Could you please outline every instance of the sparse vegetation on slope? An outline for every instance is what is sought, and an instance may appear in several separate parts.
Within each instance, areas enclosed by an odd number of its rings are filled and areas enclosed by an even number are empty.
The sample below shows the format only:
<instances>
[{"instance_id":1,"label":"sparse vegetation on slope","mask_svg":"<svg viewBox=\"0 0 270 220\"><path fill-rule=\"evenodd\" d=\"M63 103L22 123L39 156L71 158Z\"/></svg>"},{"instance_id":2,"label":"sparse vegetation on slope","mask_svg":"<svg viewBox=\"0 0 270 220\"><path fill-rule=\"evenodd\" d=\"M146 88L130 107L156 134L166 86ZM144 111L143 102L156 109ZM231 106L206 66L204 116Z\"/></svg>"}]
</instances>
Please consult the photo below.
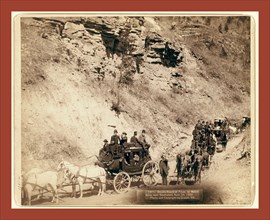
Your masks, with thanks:
<instances>
[{"instance_id":1,"label":"sparse vegetation on slope","mask_svg":"<svg viewBox=\"0 0 270 220\"><path fill-rule=\"evenodd\" d=\"M249 22L246 18L236 17L231 18L193 17L132 17L92 17L88 18L21 18L22 34L22 142L23 170L34 164L52 169L62 156L78 164L89 163L88 157L98 153L103 139L111 136L114 126L120 131L126 131L130 137L134 130L146 129L149 141L152 145L151 152L154 158L159 156L162 151L170 149L177 143L183 149L191 144L191 131L196 121L201 118L211 120L216 117L240 118L249 112ZM174 148L173 152L180 149Z\"/></svg>"}]
</instances>

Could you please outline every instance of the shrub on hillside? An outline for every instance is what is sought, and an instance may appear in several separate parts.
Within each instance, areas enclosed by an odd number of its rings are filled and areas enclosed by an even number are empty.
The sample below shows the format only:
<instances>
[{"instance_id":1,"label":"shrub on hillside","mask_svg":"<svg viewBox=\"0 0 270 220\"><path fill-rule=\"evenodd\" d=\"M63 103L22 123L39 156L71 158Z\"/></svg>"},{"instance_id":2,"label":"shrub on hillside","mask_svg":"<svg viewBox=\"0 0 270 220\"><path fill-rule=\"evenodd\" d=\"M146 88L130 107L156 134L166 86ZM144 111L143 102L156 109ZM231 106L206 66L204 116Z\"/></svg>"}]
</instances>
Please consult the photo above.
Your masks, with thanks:
<instances>
[{"instance_id":1,"label":"shrub on hillside","mask_svg":"<svg viewBox=\"0 0 270 220\"><path fill-rule=\"evenodd\" d=\"M236 103L242 103L242 100L240 96L236 94L232 97L233 102Z\"/></svg>"},{"instance_id":2,"label":"shrub on hillside","mask_svg":"<svg viewBox=\"0 0 270 220\"><path fill-rule=\"evenodd\" d=\"M122 59L122 62L120 66L119 65L120 74L119 83L130 84L134 83L133 82L133 77L136 72L136 67L135 69L133 57L128 56L124 56Z\"/></svg>"},{"instance_id":3,"label":"shrub on hillside","mask_svg":"<svg viewBox=\"0 0 270 220\"><path fill-rule=\"evenodd\" d=\"M117 102L114 101L112 102L111 111L115 111L116 115L119 116L122 110L121 111L120 103L120 99L118 98Z\"/></svg>"}]
</instances>

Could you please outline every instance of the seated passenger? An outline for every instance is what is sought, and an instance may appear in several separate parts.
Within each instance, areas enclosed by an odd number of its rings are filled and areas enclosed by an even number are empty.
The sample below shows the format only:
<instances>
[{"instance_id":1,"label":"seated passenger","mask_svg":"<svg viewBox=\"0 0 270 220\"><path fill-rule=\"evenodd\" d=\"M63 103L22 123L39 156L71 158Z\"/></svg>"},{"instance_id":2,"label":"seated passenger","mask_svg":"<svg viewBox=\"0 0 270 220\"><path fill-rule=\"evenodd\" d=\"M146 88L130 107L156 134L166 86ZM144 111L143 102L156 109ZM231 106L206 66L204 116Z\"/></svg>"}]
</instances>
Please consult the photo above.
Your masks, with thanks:
<instances>
[{"instance_id":1,"label":"seated passenger","mask_svg":"<svg viewBox=\"0 0 270 220\"><path fill-rule=\"evenodd\" d=\"M99 156L102 161L107 152L108 148L108 141L106 139L103 141L104 143L103 147L99 150Z\"/></svg>"},{"instance_id":2,"label":"seated passenger","mask_svg":"<svg viewBox=\"0 0 270 220\"><path fill-rule=\"evenodd\" d=\"M137 134L137 131L134 131L134 135L131 137L130 141L131 143L140 144L140 143L137 137L136 138Z\"/></svg>"},{"instance_id":3,"label":"seated passenger","mask_svg":"<svg viewBox=\"0 0 270 220\"><path fill-rule=\"evenodd\" d=\"M107 152L109 149L108 145L109 147L108 142L108 140L106 139L102 142L104 142L103 149L103 151Z\"/></svg>"},{"instance_id":4,"label":"seated passenger","mask_svg":"<svg viewBox=\"0 0 270 220\"><path fill-rule=\"evenodd\" d=\"M111 140L110 144L119 144L120 138L118 135L118 132L115 128L114 133L114 134L115 135L111 136Z\"/></svg>"},{"instance_id":5,"label":"seated passenger","mask_svg":"<svg viewBox=\"0 0 270 220\"><path fill-rule=\"evenodd\" d=\"M123 132L121 136L120 143L120 145L125 145L123 144L127 143L128 138L127 137L127 133L125 132Z\"/></svg>"},{"instance_id":6,"label":"seated passenger","mask_svg":"<svg viewBox=\"0 0 270 220\"><path fill-rule=\"evenodd\" d=\"M130 165L130 153L126 153L124 157L125 163L128 165Z\"/></svg>"},{"instance_id":7,"label":"seated passenger","mask_svg":"<svg viewBox=\"0 0 270 220\"><path fill-rule=\"evenodd\" d=\"M140 158L138 154L136 153L135 153L133 158L135 166L136 165L138 165Z\"/></svg>"},{"instance_id":8,"label":"seated passenger","mask_svg":"<svg viewBox=\"0 0 270 220\"><path fill-rule=\"evenodd\" d=\"M112 158L112 154L111 147L108 143L108 140L106 139L102 142L104 142L104 144L102 148L100 149L99 154L99 160L102 161L107 162L111 160Z\"/></svg>"},{"instance_id":9,"label":"seated passenger","mask_svg":"<svg viewBox=\"0 0 270 220\"><path fill-rule=\"evenodd\" d=\"M150 144L148 144L148 142L146 140L145 135L146 131L144 130L142 130L142 132L140 136L139 137L139 142L145 150L148 150L150 148Z\"/></svg>"}]
</instances>

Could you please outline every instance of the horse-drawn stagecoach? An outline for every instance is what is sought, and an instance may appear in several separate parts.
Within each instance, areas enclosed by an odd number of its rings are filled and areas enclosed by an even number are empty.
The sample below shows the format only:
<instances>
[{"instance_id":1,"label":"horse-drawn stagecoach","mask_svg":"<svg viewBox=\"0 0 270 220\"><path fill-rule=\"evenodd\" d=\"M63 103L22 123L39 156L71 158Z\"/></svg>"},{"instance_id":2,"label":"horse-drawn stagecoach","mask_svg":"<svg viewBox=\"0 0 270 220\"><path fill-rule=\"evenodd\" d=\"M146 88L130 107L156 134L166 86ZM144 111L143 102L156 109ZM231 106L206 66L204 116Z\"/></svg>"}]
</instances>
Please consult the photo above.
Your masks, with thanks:
<instances>
[{"instance_id":1,"label":"horse-drawn stagecoach","mask_svg":"<svg viewBox=\"0 0 270 220\"><path fill-rule=\"evenodd\" d=\"M158 163L153 161L150 156L148 148L134 143L126 143L123 145L118 144L114 145L110 145L107 150L101 150L99 156L99 165L105 169L107 173L107 184L113 184L115 191L119 193L122 192L126 192L129 188L132 182L139 182L141 179L146 186L152 186L158 184L159 171L159 167Z\"/></svg>"}]
</instances>

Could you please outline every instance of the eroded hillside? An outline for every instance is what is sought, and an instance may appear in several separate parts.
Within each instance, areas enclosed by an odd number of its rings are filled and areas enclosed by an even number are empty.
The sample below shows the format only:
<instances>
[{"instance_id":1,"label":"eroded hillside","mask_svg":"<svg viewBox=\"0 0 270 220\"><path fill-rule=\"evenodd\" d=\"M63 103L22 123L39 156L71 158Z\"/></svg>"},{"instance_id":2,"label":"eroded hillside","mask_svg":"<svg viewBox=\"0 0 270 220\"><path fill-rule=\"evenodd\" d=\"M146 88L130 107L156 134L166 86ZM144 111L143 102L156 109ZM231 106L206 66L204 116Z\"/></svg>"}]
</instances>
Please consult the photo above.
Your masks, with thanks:
<instances>
[{"instance_id":1,"label":"eroded hillside","mask_svg":"<svg viewBox=\"0 0 270 220\"><path fill-rule=\"evenodd\" d=\"M198 119L212 120L216 117L227 117L231 119L238 119L249 113L250 88L249 27L249 18L245 17L107 17L62 18L21 18L22 120L22 166L24 170L34 165L45 168L54 168L62 156L79 164L89 163L89 157L98 153L104 139L111 136L115 127L119 132L126 131L131 138L134 130L146 129L153 159L165 151L173 153L190 146L192 129Z\"/></svg>"}]
</instances>

